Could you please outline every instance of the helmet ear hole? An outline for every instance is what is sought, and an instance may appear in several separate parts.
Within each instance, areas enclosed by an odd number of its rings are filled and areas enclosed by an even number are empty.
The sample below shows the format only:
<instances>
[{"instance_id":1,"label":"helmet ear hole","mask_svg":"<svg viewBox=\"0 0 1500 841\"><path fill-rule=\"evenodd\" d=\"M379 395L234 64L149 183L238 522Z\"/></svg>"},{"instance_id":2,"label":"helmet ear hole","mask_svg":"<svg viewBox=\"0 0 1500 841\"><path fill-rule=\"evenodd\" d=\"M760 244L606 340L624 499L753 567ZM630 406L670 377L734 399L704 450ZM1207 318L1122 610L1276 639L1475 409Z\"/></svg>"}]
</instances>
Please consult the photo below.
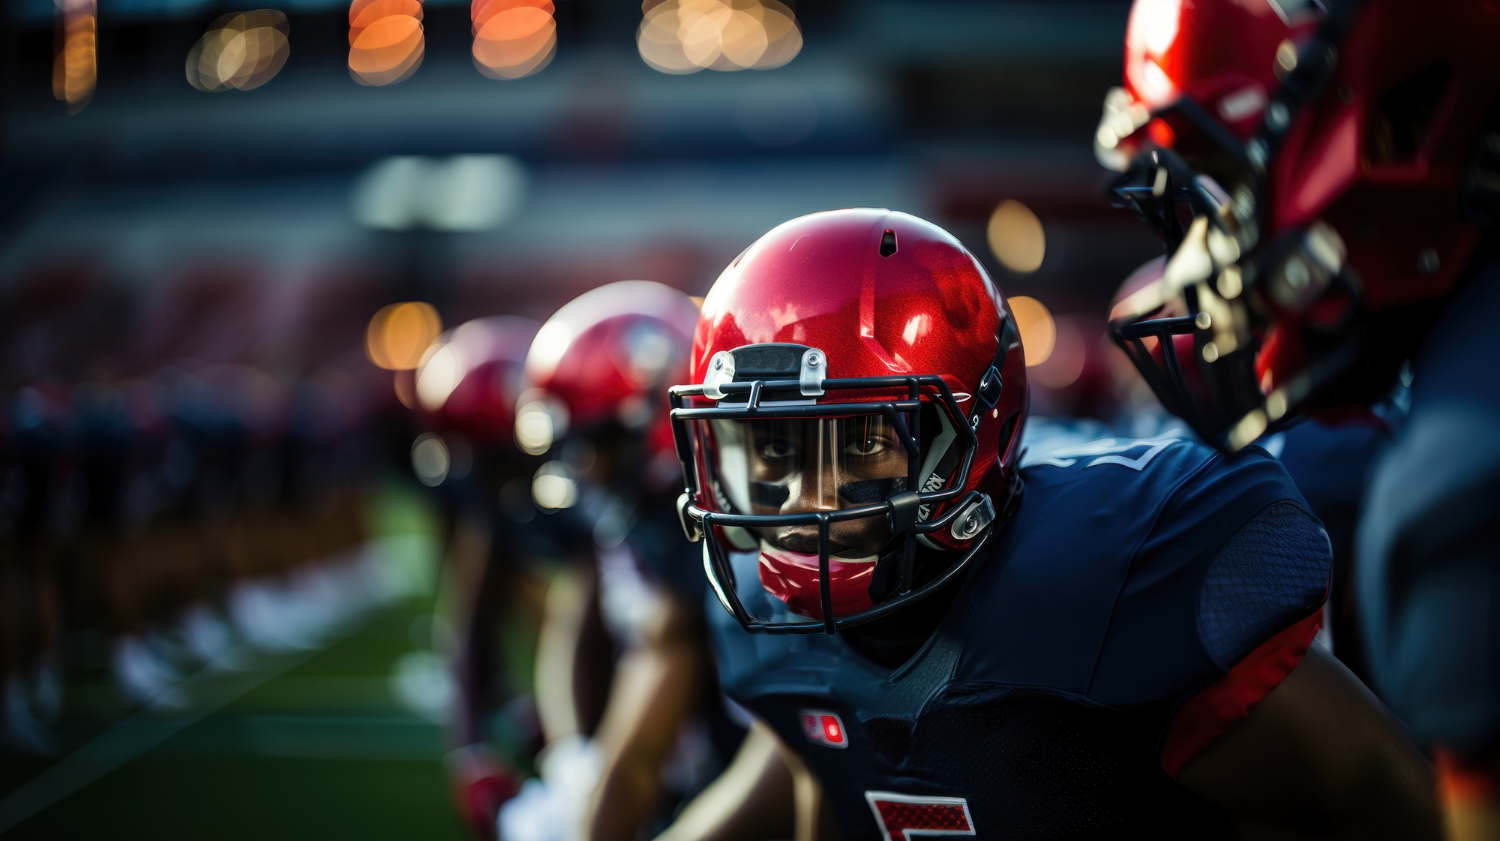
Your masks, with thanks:
<instances>
[{"instance_id":1,"label":"helmet ear hole","mask_svg":"<svg viewBox=\"0 0 1500 841\"><path fill-rule=\"evenodd\" d=\"M890 229L886 229L882 237L879 252L882 257L889 257L896 253L898 247L896 233Z\"/></svg>"},{"instance_id":2,"label":"helmet ear hole","mask_svg":"<svg viewBox=\"0 0 1500 841\"><path fill-rule=\"evenodd\" d=\"M1422 152L1433 129L1452 74L1452 67L1444 61L1429 66L1394 86L1382 99L1371 126L1367 142L1367 154L1375 163L1396 163L1412 160Z\"/></svg>"}]
</instances>

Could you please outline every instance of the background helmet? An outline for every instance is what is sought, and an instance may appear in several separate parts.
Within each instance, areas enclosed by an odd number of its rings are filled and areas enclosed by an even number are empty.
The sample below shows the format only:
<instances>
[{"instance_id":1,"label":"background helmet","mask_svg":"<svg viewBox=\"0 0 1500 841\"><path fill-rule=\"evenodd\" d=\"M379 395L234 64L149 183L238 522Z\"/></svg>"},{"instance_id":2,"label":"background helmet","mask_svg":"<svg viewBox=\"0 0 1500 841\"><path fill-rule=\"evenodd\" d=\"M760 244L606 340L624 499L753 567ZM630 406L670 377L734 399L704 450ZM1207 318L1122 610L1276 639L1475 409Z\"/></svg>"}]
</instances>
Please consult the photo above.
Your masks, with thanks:
<instances>
[{"instance_id":1,"label":"background helmet","mask_svg":"<svg viewBox=\"0 0 1500 841\"><path fill-rule=\"evenodd\" d=\"M673 420L688 489L679 504L689 535L704 538L707 573L721 601L750 631L829 632L882 616L933 592L960 572L1019 497L1018 448L1027 406L1027 382L1019 338L1003 299L976 259L950 234L921 219L885 210L853 209L814 214L789 221L761 237L725 270L707 296L694 339L690 385L673 388ZM746 560L754 552L759 582L736 582L734 555ZM771 597L768 611L748 610L742 594L758 587Z\"/></svg>"},{"instance_id":2,"label":"background helmet","mask_svg":"<svg viewBox=\"0 0 1500 841\"><path fill-rule=\"evenodd\" d=\"M540 325L531 319L515 316L499 316L469 321L440 337L424 354L414 382L419 411L426 424L438 432L464 434L476 444L509 447L513 440L516 403L521 391L525 358Z\"/></svg>"},{"instance_id":3,"label":"background helmet","mask_svg":"<svg viewBox=\"0 0 1500 841\"><path fill-rule=\"evenodd\" d=\"M1500 90L1500 64L1493 60L1493 45L1500 34L1500 5L1456 0L1412 4L1402 0L1196 0L1136 0L1126 39L1125 88L1110 92L1095 142L1100 161L1123 172L1114 195L1155 227L1171 252L1162 279L1121 302L1112 332L1153 385L1180 377L1172 336L1186 336L1204 377L1201 398L1172 408L1219 446L1236 450L1297 410L1371 401L1385 390L1422 332L1411 317L1452 291L1479 243L1480 227L1500 205L1500 182L1493 174L1500 152L1492 110ZM1180 299L1179 315L1162 314Z\"/></svg>"},{"instance_id":4,"label":"background helmet","mask_svg":"<svg viewBox=\"0 0 1500 841\"><path fill-rule=\"evenodd\" d=\"M684 292L652 281L634 280L611 283L592 290L569 302L542 325L528 352L525 368L527 387L518 409L517 443L526 451L538 455L564 439L623 433L614 444L622 473L630 476L635 490L666 491L676 485L677 465L667 410L666 388L687 375L688 352L699 306Z\"/></svg>"}]
</instances>

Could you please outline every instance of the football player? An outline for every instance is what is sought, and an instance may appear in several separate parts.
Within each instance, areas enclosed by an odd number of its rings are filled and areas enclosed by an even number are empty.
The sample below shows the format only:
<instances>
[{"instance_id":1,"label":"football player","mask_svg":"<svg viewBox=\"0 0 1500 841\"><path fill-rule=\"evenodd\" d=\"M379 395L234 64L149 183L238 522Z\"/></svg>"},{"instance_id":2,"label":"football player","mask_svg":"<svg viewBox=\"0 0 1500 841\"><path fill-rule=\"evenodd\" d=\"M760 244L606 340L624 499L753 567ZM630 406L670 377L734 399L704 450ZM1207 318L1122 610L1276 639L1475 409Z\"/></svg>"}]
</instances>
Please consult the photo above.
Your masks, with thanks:
<instances>
[{"instance_id":1,"label":"football player","mask_svg":"<svg viewBox=\"0 0 1500 841\"><path fill-rule=\"evenodd\" d=\"M1500 306L1493 223L1500 204L1500 69L1492 50L1500 31L1500 6L1461 0L1416 4L1390 0L1141 2L1132 9L1126 44L1125 87L1110 94L1095 142L1102 161L1123 170L1114 194L1158 229L1171 253L1162 279L1128 299L1113 328L1164 404L1225 450L1234 451L1299 415L1334 416L1367 407L1388 391L1410 359L1410 415L1373 471L1357 531L1358 589L1373 673L1381 691L1420 742L1436 749L1453 833L1500 837L1496 746L1500 740L1500 579L1496 572L1495 523L1500 522L1500 379L1484 370L1489 321Z\"/></svg>"},{"instance_id":2,"label":"football player","mask_svg":"<svg viewBox=\"0 0 1500 841\"><path fill-rule=\"evenodd\" d=\"M594 551L596 580L576 582L579 595L592 596L619 656L597 727L581 714L575 649L583 628L545 628L538 663L538 697L549 745L538 759L543 784L531 783L501 815L500 836L507 841L541 838L635 839L657 814L663 801L663 775L683 724L700 704L708 655L702 628L703 579L694 553L682 542L673 509L680 473L666 407L666 388L684 375L698 306L683 292L652 281L623 281L593 289L563 307L541 327L525 360L528 389L521 397L517 417L517 441L525 450L549 456L537 472L532 492L546 519L564 519ZM572 611L576 625L587 619L588 610ZM565 611L549 609L549 620L566 618ZM550 646L549 637L570 644Z\"/></svg>"},{"instance_id":3,"label":"football player","mask_svg":"<svg viewBox=\"0 0 1500 841\"><path fill-rule=\"evenodd\" d=\"M537 464L516 449L513 437L515 405L519 393L525 356L540 324L514 315L471 320L440 337L425 353L413 379L418 415L426 430L413 447L414 466L425 483L435 483L444 516L447 561L443 591L459 636L455 683L460 698L449 736L457 745L445 761L456 807L474 837L492 838L500 806L520 790L520 776L508 759L488 746L490 717L502 703L500 647L497 642L496 626L521 604L527 577L523 562L538 554L536 529L526 527L535 514L530 502L508 500L512 485L523 482ZM418 463L435 457L440 470Z\"/></svg>"},{"instance_id":4,"label":"football player","mask_svg":"<svg viewBox=\"0 0 1500 841\"><path fill-rule=\"evenodd\" d=\"M1028 385L1020 341L1005 301L973 256L945 231L904 213L861 209L814 214L779 225L734 260L708 294L695 338L691 384L673 389L673 419L688 488L680 503L685 525L699 539L715 602L711 628L724 687L758 722L732 767L679 816L663 838L820 837L904 839L933 834L1028 838L1075 837L1313 837L1432 838L1438 830L1424 761L1362 685L1312 641L1328 581L1328 540L1279 463L1259 452L1233 462L1190 440L1173 437L1055 447L1030 464L1022 461Z\"/></svg>"},{"instance_id":5,"label":"football player","mask_svg":"<svg viewBox=\"0 0 1500 841\"><path fill-rule=\"evenodd\" d=\"M1333 558L1331 581L1323 631L1333 653L1365 683L1371 682L1353 587L1355 525L1371 464L1378 450L1390 441L1395 428L1404 420L1406 391L1401 385L1368 416L1337 424L1312 419L1267 436L1259 442L1264 450L1280 461L1329 535ZM1155 437L1166 433L1193 434L1181 419L1164 411L1136 369L1121 356L1109 368L1117 393L1131 397L1120 402L1128 407L1111 425L1111 432L1126 430L1135 437ZM1159 257L1147 262L1130 275L1117 292L1116 303L1161 279L1165 258ZM1033 438L1027 445L1035 451L1037 443Z\"/></svg>"}]
</instances>

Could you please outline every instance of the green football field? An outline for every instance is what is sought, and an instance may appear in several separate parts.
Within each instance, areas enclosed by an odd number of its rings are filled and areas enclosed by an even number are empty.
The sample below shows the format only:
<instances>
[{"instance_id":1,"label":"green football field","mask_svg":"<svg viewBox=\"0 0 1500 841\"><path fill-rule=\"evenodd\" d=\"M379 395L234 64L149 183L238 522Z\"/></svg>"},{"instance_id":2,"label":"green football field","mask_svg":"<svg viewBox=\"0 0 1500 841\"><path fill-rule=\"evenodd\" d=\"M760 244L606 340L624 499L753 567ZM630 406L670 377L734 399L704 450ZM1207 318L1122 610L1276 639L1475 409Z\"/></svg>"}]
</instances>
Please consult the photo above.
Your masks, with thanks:
<instances>
[{"instance_id":1,"label":"green football field","mask_svg":"<svg viewBox=\"0 0 1500 841\"><path fill-rule=\"evenodd\" d=\"M20 839L184 839L465 838L451 808L441 761L446 748L441 725L412 712L397 685L400 663L420 659L418 630L433 604L432 586L417 586L411 593L372 613L336 642L309 652L255 656L243 671L199 671L181 685L192 703L185 711L161 713L124 707L104 672L69 675L64 716L51 729L58 749L47 758L0 756L0 837ZM382 517L389 531L425 534L425 549L403 560L412 575L430 578L434 567L429 517L409 498L386 502Z\"/></svg>"}]
</instances>

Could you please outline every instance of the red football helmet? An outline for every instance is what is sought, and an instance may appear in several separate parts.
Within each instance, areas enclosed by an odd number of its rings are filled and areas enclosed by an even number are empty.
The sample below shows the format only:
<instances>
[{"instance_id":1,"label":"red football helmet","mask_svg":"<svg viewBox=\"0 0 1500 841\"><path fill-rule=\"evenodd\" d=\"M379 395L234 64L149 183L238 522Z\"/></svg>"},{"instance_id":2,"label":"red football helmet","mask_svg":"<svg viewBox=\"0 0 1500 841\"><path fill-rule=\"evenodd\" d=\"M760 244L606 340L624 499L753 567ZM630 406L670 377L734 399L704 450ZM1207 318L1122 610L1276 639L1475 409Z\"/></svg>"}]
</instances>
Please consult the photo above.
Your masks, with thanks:
<instances>
[{"instance_id":1,"label":"red football helmet","mask_svg":"<svg viewBox=\"0 0 1500 841\"><path fill-rule=\"evenodd\" d=\"M469 321L443 335L425 352L415 380L417 403L426 424L439 431L461 433L480 445L511 445L514 427L516 403L520 393L526 355L540 325L530 319L516 316L498 316Z\"/></svg>"},{"instance_id":2,"label":"red football helmet","mask_svg":"<svg viewBox=\"0 0 1500 841\"><path fill-rule=\"evenodd\" d=\"M1223 449L1236 450L1299 410L1369 403L1389 388L1400 362L1415 349L1414 316L1434 309L1459 280L1479 240L1480 225L1500 206L1500 139L1494 132L1500 68L1492 53L1500 31L1500 4L1475 0L1364 0L1136 0L1126 38L1125 88L1110 92L1095 140L1100 162L1124 172L1113 188L1120 203L1137 211L1165 240L1171 255L1161 279L1120 302L1112 332L1168 406ZM1192 349L1202 388L1184 386L1178 348Z\"/></svg>"},{"instance_id":3,"label":"red football helmet","mask_svg":"<svg viewBox=\"0 0 1500 841\"><path fill-rule=\"evenodd\" d=\"M666 388L687 374L687 356L698 315L698 305L684 292L652 281L634 280L608 284L589 291L564 306L543 325L533 341L526 359L527 389L519 403L516 439L523 449L536 455L545 452L556 442L571 436L591 436L617 429L632 433L618 445L641 450L623 453L623 467L648 490L662 490L676 481L676 460L666 402Z\"/></svg>"},{"instance_id":4,"label":"red football helmet","mask_svg":"<svg viewBox=\"0 0 1500 841\"><path fill-rule=\"evenodd\" d=\"M787 222L763 236L724 270L706 300L693 343L691 384L672 388L673 418L687 489L678 505L690 537L705 539L705 569L720 601L749 631L830 632L881 617L930 594L961 573L1019 497L1018 449L1028 401L1025 366L1016 329L1000 294L976 259L950 234L923 220L886 210L854 209L813 214ZM772 609L758 616L748 611L736 587L731 555L752 553Z\"/></svg>"}]
</instances>

